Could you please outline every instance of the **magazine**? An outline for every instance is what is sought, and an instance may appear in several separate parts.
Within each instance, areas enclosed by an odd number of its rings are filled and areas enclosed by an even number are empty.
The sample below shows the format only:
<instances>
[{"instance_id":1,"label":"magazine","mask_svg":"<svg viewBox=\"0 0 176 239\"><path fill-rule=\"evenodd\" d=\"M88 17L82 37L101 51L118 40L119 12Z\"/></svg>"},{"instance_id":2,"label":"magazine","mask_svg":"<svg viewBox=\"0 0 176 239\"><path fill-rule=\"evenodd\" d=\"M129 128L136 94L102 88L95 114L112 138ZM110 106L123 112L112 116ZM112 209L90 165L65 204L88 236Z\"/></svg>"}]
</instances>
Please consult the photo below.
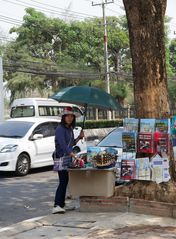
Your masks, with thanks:
<instances>
[{"instance_id":1,"label":"magazine","mask_svg":"<svg viewBox=\"0 0 176 239\"><path fill-rule=\"evenodd\" d=\"M132 132L122 132L122 138L123 152L135 152L136 150L136 133Z\"/></svg>"},{"instance_id":2,"label":"magazine","mask_svg":"<svg viewBox=\"0 0 176 239\"><path fill-rule=\"evenodd\" d=\"M140 132L147 133L153 133L155 129L155 119L141 119L140 122Z\"/></svg>"},{"instance_id":3,"label":"magazine","mask_svg":"<svg viewBox=\"0 0 176 239\"><path fill-rule=\"evenodd\" d=\"M150 165L149 158L147 157L145 158L137 158L136 161L136 179L141 180L151 180L150 169Z\"/></svg>"},{"instance_id":4,"label":"magazine","mask_svg":"<svg viewBox=\"0 0 176 239\"><path fill-rule=\"evenodd\" d=\"M135 164L135 160L122 160L121 165L121 179L126 180L136 179L135 178L136 171Z\"/></svg>"},{"instance_id":5,"label":"magazine","mask_svg":"<svg viewBox=\"0 0 176 239\"><path fill-rule=\"evenodd\" d=\"M169 152L169 135L166 133L155 132L154 135L154 152L159 154L162 155L163 153L168 154Z\"/></svg>"},{"instance_id":6,"label":"magazine","mask_svg":"<svg viewBox=\"0 0 176 239\"><path fill-rule=\"evenodd\" d=\"M91 147L87 147L87 162L92 162L92 161L95 155L96 156L100 151L101 153L101 148L99 147L95 147L91 146L93 147L89 146Z\"/></svg>"},{"instance_id":7,"label":"magazine","mask_svg":"<svg viewBox=\"0 0 176 239\"><path fill-rule=\"evenodd\" d=\"M152 176L152 181L156 181L157 183L161 183L163 180L163 170L162 159L160 160L153 160Z\"/></svg>"},{"instance_id":8,"label":"magazine","mask_svg":"<svg viewBox=\"0 0 176 239\"><path fill-rule=\"evenodd\" d=\"M115 161L117 160L118 150L114 147L87 147L87 162L92 164L92 166L97 167L95 166L106 167L114 167L115 165Z\"/></svg>"},{"instance_id":9,"label":"magazine","mask_svg":"<svg viewBox=\"0 0 176 239\"><path fill-rule=\"evenodd\" d=\"M166 182L170 180L169 166L169 162L168 158L163 158L163 181Z\"/></svg>"},{"instance_id":10,"label":"magazine","mask_svg":"<svg viewBox=\"0 0 176 239\"><path fill-rule=\"evenodd\" d=\"M139 120L134 118L125 118L123 121L123 125L125 133L126 132L136 132L137 134L138 130Z\"/></svg>"},{"instance_id":11,"label":"magazine","mask_svg":"<svg viewBox=\"0 0 176 239\"><path fill-rule=\"evenodd\" d=\"M154 149L153 151L153 137L152 133L139 133L138 136L138 138L137 151L141 153L153 153Z\"/></svg>"},{"instance_id":12,"label":"magazine","mask_svg":"<svg viewBox=\"0 0 176 239\"><path fill-rule=\"evenodd\" d=\"M176 116L173 116L171 119L171 135L172 145L175 146L176 146Z\"/></svg>"},{"instance_id":13,"label":"magazine","mask_svg":"<svg viewBox=\"0 0 176 239\"><path fill-rule=\"evenodd\" d=\"M168 132L169 126L168 128L169 124L169 120L167 119L156 119L155 124L155 131L157 132L164 133L168 133Z\"/></svg>"},{"instance_id":14,"label":"magazine","mask_svg":"<svg viewBox=\"0 0 176 239\"><path fill-rule=\"evenodd\" d=\"M156 155L152 158L151 162L152 174L152 181L156 181L154 182L160 183L164 181L165 182L169 181L170 177L169 170L169 160L166 158L162 158L158 155Z\"/></svg>"}]
</instances>

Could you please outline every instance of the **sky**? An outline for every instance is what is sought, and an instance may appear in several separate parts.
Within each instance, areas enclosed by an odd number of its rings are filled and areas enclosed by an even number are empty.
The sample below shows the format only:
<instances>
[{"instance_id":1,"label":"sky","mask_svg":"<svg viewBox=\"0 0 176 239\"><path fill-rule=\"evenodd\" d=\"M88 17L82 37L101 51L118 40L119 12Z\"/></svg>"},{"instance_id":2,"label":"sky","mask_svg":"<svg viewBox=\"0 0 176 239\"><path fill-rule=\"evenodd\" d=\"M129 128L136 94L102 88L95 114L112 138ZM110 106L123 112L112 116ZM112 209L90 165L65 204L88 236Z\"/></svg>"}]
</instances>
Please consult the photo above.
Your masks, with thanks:
<instances>
[{"instance_id":1,"label":"sky","mask_svg":"<svg viewBox=\"0 0 176 239\"><path fill-rule=\"evenodd\" d=\"M69 14L77 20L83 20L85 17L102 16L102 10L101 6L92 6L92 0L49 0L51 1L45 0L0 0L0 41L7 40L13 36L9 35L8 32L12 26L19 25L22 21L22 19L25 14L25 8L29 7L33 7L41 11L50 17L58 17L69 21ZM166 14L172 18L170 25L170 37L172 38L176 37L174 30L176 33L176 12L175 10L176 0L167 0L167 7ZM123 4L122 0L114 0L114 3L108 4L106 6L106 15L113 15L115 16L124 15L124 12L122 8ZM103 1L101 0L94 0L93 3L94 5Z\"/></svg>"}]
</instances>

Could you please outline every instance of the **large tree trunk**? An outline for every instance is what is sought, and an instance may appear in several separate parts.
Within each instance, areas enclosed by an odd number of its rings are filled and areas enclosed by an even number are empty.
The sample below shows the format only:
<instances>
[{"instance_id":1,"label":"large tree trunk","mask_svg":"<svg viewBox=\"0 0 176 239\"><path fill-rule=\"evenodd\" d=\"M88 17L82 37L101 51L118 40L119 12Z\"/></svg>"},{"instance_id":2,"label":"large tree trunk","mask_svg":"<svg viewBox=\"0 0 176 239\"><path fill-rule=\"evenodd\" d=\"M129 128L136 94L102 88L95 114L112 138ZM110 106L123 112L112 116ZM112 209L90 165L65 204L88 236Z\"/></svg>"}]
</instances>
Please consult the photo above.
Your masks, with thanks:
<instances>
[{"instance_id":1,"label":"large tree trunk","mask_svg":"<svg viewBox=\"0 0 176 239\"><path fill-rule=\"evenodd\" d=\"M164 18L167 0L123 0L126 12L129 30L130 45L132 58L133 73L134 85L135 105L138 118L160 118L170 113L167 86L166 66L165 59L164 28ZM163 183L159 185L153 182L136 181L129 185L116 189L116 195L126 196L152 200L171 202L175 202L176 198L176 191L174 182L175 178L174 161L173 153L170 156L170 172L172 181L167 184Z\"/></svg>"},{"instance_id":2,"label":"large tree trunk","mask_svg":"<svg viewBox=\"0 0 176 239\"><path fill-rule=\"evenodd\" d=\"M166 114L170 112L167 88L167 81L166 70L165 55L164 32L164 18L167 0L123 0L126 12L128 23L130 39L130 44L132 60L134 85L135 105L138 118L159 118Z\"/></svg>"}]
</instances>

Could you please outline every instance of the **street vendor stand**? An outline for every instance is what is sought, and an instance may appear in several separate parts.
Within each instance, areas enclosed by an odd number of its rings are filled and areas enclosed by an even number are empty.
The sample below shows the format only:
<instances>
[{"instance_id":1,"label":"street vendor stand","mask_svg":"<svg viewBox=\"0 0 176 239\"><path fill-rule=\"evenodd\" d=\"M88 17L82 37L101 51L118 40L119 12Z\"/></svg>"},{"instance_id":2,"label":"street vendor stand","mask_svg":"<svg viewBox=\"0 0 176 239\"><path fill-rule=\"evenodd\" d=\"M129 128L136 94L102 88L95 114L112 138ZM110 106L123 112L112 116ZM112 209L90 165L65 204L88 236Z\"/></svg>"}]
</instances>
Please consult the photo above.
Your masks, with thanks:
<instances>
[{"instance_id":1,"label":"street vendor stand","mask_svg":"<svg viewBox=\"0 0 176 239\"><path fill-rule=\"evenodd\" d=\"M69 169L69 183L70 193L73 197L82 196L102 196L109 197L113 196L115 187L115 168L104 169L88 168L76 168L74 169Z\"/></svg>"},{"instance_id":2,"label":"street vendor stand","mask_svg":"<svg viewBox=\"0 0 176 239\"><path fill-rule=\"evenodd\" d=\"M79 168L69 169L69 176L70 192L72 196L104 196L109 197L114 194L115 182L115 172L113 168L109 169L100 169L92 167L92 168L87 167L85 168ZM121 106L116 99L106 92L100 89L94 87L86 86L73 86L62 89L58 92L49 98L55 99L60 102L65 102L79 105L83 106L85 110L84 115L82 129L84 129L87 110L87 107L92 107L105 110L116 110L122 107Z\"/></svg>"}]
</instances>

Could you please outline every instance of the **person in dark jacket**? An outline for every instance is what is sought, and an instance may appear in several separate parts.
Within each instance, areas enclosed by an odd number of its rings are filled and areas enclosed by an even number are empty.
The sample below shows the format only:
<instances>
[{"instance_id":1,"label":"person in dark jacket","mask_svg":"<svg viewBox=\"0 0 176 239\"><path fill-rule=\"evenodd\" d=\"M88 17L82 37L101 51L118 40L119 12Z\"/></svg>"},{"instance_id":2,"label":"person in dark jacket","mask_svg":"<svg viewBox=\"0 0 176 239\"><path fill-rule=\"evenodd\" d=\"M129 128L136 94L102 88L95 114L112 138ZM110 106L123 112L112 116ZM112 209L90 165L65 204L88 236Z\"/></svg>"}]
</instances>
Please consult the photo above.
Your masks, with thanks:
<instances>
[{"instance_id":1,"label":"person in dark jacket","mask_svg":"<svg viewBox=\"0 0 176 239\"><path fill-rule=\"evenodd\" d=\"M75 126L76 119L76 115L73 111L72 107L67 107L63 112L60 125L57 128L55 134L55 148L56 158L60 158L63 157L63 162L58 171L59 180L59 184L55 195L54 207L52 212L53 214L58 213L64 213L65 211L64 206L65 208L65 203L66 191L68 183L69 178L67 169L70 164L72 160L72 158L78 159L72 149L75 144L81 139L85 136L82 130L76 140L74 137L73 130Z\"/></svg>"}]
</instances>

